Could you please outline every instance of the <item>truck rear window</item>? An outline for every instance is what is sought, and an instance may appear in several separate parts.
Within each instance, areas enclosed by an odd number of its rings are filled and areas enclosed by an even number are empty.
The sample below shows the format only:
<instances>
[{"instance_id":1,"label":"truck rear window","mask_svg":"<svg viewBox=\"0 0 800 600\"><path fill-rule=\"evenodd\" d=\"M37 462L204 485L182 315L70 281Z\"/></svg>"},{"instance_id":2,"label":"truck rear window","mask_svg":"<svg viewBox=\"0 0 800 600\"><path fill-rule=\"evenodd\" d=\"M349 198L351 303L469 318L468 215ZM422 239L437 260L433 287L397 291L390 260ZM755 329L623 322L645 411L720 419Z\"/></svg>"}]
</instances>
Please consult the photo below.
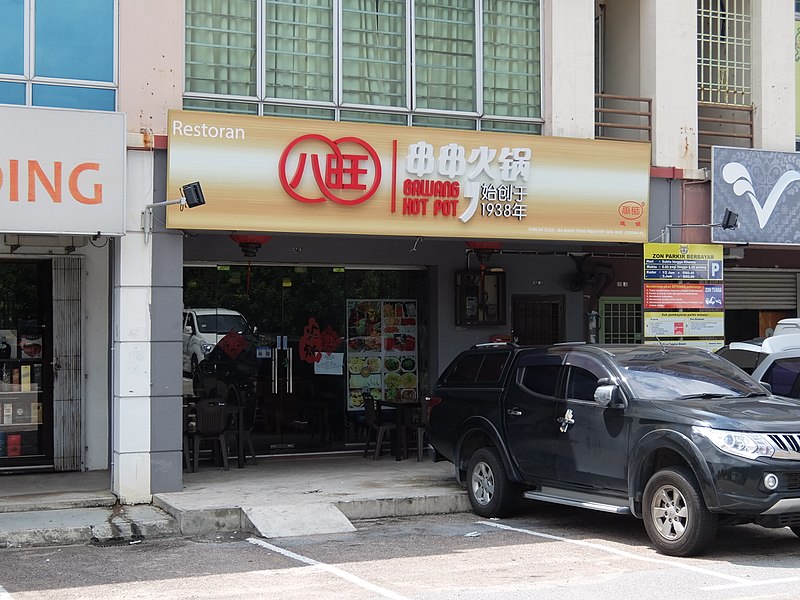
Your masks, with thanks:
<instances>
[{"instance_id":1,"label":"truck rear window","mask_svg":"<svg viewBox=\"0 0 800 600\"><path fill-rule=\"evenodd\" d=\"M445 385L484 384L495 384L500 382L503 368L511 354L506 352L494 352L483 354L466 354L459 358L454 367L446 377Z\"/></svg>"}]
</instances>

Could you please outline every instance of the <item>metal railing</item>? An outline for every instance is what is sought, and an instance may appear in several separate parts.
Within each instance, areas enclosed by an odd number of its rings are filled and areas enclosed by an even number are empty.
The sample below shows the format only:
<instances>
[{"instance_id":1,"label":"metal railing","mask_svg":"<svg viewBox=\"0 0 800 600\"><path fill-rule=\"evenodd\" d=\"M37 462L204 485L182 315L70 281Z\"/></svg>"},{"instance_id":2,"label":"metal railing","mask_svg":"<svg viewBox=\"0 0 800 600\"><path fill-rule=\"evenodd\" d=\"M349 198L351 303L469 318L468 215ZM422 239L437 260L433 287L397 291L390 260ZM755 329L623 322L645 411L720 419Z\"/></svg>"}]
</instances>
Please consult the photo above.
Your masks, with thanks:
<instances>
[{"instance_id":1,"label":"metal railing","mask_svg":"<svg viewBox=\"0 0 800 600\"><path fill-rule=\"evenodd\" d=\"M599 139L646 142L650 142L652 133L652 99L648 98L596 93L595 98L595 138Z\"/></svg>"},{"instance_id":2,"label":"metal railing","mask_svg":"<svg viewBox=\"0 0 800 600\"><path fill-rule=\"evenodd\" d=\"M698 166L701 168L711 166L711 146L722 146L748 148L753 148L754 127L753 122L753 107L749 106L698 102Z\"/></svg>"}]
</instances>

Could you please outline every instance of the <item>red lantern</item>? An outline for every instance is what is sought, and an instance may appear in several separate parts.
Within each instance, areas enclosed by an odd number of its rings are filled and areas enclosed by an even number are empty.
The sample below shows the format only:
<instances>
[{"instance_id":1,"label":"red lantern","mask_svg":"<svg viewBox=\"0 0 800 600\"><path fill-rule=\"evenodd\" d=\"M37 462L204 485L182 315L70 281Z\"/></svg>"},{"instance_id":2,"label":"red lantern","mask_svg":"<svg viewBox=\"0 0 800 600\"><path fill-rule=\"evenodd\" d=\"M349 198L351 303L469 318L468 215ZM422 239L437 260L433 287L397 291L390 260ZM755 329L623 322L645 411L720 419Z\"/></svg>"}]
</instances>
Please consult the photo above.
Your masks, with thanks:
<instances>
[{"instance_id":1,"label":"red lantern","mask_svg":"<svg viewBox=\"0 0 800 600\"><path fill-rule=\"evenodd\" d=\"M251 270L250 259L255 257L261 246L271 240L271 236L266 235L246 234L231 234L230 238L239 245L244 255L248 260L246 290L249 295L250 291L250 286Z\"/></svg>"},{"instance_id":2,"label":"red lantern","mask_svg":"<svg viewBox=\"0 0 800 600\"><path fill-rule=\"evenodd\" d=\"M486 263L493 254L500 252L502 245L500 242L482 241L469 241L464 243L469 249L473 251L478 258L482 270Z\"/></svg>"},{"instance_id":3,"label":"red lantern","mask_svg":"<svg viewBox=\"0 0 800 600\"><path fill-rule=\"evenodd\" d=\"M261 246L271 240L271 236L250 234L230 234L231 239L239 245L245 257L250 258L255 257Z\"/></svg>"}]
</instances>

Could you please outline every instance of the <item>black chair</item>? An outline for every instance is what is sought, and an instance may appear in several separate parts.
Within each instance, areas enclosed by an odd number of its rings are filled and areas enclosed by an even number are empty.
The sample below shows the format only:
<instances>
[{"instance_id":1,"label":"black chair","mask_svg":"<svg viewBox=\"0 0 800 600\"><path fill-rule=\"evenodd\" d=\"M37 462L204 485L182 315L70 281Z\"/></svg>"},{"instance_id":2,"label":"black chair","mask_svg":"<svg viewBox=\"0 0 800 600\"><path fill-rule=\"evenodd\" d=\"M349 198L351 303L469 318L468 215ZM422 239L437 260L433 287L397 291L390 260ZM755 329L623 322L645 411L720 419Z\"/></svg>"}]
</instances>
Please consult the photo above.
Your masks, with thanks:
<instances>
[{"instance_id":1,"label":"black chair","mask_svg":"<svg viewBox=\"0 0 800 600\"><path fill-rule=\"evenodd\" d=\"M255 427L256 418L259 408L257 400L253 400L251 404L245 406L240 415L243 419L243 425L242 429L243 433L243 442L246 444L254 464L256 463L256 455L252 439L252 432ZM245 461L247 457L245 453Z\"/></svg>"},{"instance_id":2,"label":"black chair","mask_svg":"<svg viewBox=\"0 0 800 600\"><path fill-rule=\"evenodd\" d=\"M368 456L370 441L375 436L375 444L373 460L377 460L380 455L384 437L387 432L395 431L397 427L395 422L383 422L376 408L376 400L369 394L363 394L364 405L367 431L367 439L365 444L364 457Z\"/></svg>"},{"instance_id":3,"label":"black chair","mask_svg":"<svg viewBox=\"0 0 800 600\"><path fill-rule=\"evenodd\" d=\"M193 440L193 470L197 471L198 467L200 447L203 441L211 441L215 456L218 448L222 461L224 470L229 470L227 445L227 436L230 431L228 424L228 414L224 404L211 399L200 399L195 403L196 419L196 431L192 434Z\"/></svg>"},{"instance_id":4,"label":"black chair","mask_svg":"<svg viewBox=\"0 0 800 600\"><path fill-rule=\"evenodd\" d=\"M193 471L189 440L193 437L195 429L194 412L194 405L184 404L183 407L183 457L185 470L189 471Z\"/></svg>"},{"instance_id":5,"label":"black chair","mask_svg":"<svg viewBox=\"0 0 800 600\"><path fill-rule=\"evenodd\" d=\"M424 441L428 431L428 411L427 398L422 400L417 411L415 411L415 417L412 417L412 422L407 425L415 430L415 436L417 447L417 462L420 462L423 454Z\"/></svg>"}]
</instances>

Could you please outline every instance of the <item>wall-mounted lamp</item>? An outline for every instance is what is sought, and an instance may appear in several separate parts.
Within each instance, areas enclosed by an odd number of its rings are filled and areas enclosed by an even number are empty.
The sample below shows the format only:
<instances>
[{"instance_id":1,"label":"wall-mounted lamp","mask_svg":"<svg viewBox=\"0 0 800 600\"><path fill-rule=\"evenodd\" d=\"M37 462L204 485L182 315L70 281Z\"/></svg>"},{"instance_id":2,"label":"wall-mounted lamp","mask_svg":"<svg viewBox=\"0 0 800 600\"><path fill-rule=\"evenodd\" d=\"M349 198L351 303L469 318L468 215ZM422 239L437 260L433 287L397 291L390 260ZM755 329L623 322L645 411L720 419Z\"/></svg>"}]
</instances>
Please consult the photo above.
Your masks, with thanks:
<instances>
[{"instance_id":1,"label":"wall-mounted lamp","mask_svg":"<svg viewBox=\"0 0 800 600\"><path fill-rule=\"evenodd\" d=\"M738 226L738 214L733 212L726 208L721 223L705 224L667 224L659 237L663 243L665 240L668 244L670 241L670 232L672 228L682 228L705 227L709 228L714 227L720 227L725 230L736 229Z\"/></svg>"},{"instance_id":2,"label":"wall-mounted lamp","mask_svg":"<svg viewBox=\"0 0 800 600\"><path fill-rule=\"evenodd\" d=\"M148 243L152 232L153 224L153 208L159 206L165 206L179 204L183 207L192 208L205 204L205 199L199 182L192 182L181 187L181 198L167 201L149 204L145 206L142 212L142 229L145 235L145 243Z\"/></svg>"}]
</instances>

